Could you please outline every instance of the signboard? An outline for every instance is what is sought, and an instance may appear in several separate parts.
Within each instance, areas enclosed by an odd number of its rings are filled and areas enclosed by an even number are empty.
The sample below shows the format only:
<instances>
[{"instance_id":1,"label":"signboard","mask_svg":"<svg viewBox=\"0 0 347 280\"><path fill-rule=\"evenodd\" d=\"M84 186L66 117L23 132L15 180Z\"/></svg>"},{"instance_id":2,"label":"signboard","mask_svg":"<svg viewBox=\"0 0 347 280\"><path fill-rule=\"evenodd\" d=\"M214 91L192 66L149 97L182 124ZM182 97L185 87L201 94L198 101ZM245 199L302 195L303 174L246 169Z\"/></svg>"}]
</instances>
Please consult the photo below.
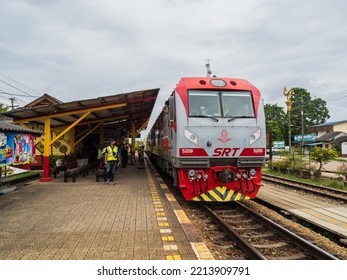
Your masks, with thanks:
<instances>
[{"instance_id":1,"label":"signboard","mask_svg":"<svg viewBox=\"0 0 347 280\"><path fill-rule=\"evenodd\" d=\"M273 148L281 149L285 148L285 141L273 141Z\"/></svg>"},{"instance_id":2,"label":"signboard","mask_svg":"<svg viewBox=\"0 0 347 280\"><path fill-rule=\"evenodd\" d=\"M33 161L35 157L35 149L36 149L34 141L36 137L30 134L20 133L15 133L12 132L8 133L0 133L0 164L23 164L28 163Z\"/></svg>"},{"instance_id":3,"label":"signboard","mask_svg":"<svg viewBox=\"0 0 347 280\"><path fill-rule=\"evenodd\" d=\"M313 142L316 138L316 134L312 133L313 134L307 134L303 135L304 137L304 142ZM302 142L302 135L295 135L294 137L294 141L297 142Z\"/></svg>"}]
</instances>

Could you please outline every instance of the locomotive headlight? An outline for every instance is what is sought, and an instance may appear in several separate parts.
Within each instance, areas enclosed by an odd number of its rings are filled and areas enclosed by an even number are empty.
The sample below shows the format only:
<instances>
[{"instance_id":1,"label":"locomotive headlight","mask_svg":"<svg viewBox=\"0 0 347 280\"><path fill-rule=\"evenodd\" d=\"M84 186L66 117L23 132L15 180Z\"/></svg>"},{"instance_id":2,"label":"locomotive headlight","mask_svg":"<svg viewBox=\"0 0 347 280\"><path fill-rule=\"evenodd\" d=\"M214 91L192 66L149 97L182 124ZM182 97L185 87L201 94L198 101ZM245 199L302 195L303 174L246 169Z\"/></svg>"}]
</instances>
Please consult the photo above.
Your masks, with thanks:
<instances>
[{"instance_id":1,"label":"locomotive headlight","mask_svg":"<svg viewBox=\"0 0 347 280\"><path fill-rule=\"evenodd\" d=\"M198 144L198 136L196 134L185 128L184 130L184 134L185 138L189 140L191 142L196 145Z\"/></svg>"},{"instance_id":2,"label":"locomotive headlight","mask_svg":"<svg viewBox=\"0 0 347 280\"><path fill-rule=\"evenodd\" d=\"M218 87L222 87L226 86L226 82L224 80L220 79L213 79L210 81L212 85Z\"/></svg>"},{"instance_id":3,"label":"locomotive headlight","mask_svg":"<svg viewBox=\"0 0 347 280\"><path fill-rule=\"evenodd\" d=\"M250 137L250 145L251 145L260 138L261 134L260 128L259 130L255 131Z\"/></svg>"}]
</instances>

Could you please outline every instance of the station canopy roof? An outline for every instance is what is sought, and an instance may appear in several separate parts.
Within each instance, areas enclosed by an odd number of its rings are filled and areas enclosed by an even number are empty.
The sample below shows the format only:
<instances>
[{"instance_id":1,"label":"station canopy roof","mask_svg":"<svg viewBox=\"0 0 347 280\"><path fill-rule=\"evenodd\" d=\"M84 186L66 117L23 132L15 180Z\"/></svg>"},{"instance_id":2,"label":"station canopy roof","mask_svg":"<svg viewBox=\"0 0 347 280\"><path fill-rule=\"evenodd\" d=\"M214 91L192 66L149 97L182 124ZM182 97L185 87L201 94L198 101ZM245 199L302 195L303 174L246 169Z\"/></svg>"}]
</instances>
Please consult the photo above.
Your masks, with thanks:
<instances>
[{"instance_id":1,"label":"station canopy roof","mask_svg":"<svg viewBox=\"0 0 347 280\"><path fill-rule=\"evenodd\" d=\"M34 129L45 124L45 118L51 118L51 128L63 127L70 125L83 116L86 115L78 124L79 128L96 124L102 122L104 126L121 127L126 127L133 123L136 130L143 128L144 124L149 120L159 92L158 88L154 89L142 90L132 92L75 101L64 103L48 95L45 95L51 98L54 102L37 102L33 102L24 107L1 113L4 117L12 118L13 123L24 124L30 128Z\"/></svg>"}]
</instances>

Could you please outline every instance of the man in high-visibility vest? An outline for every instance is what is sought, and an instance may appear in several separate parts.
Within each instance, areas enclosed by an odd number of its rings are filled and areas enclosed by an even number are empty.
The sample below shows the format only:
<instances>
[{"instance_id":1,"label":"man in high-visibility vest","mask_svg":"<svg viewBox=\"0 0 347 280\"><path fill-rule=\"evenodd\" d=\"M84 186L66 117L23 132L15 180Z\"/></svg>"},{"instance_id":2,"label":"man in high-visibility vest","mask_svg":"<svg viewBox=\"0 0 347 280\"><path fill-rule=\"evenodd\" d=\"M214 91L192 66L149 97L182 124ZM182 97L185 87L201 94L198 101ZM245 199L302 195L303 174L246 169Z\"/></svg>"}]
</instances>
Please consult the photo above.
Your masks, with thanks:
<instances>
[{"instance_id":1,"label":"man in high-visibility vest","mask_svg":"<svg viewBox=\"0 0 347 280\"><path fill-rule=\"evenodd\" d=\"M100 160L104 151L104 147L103 144L100 144L99 148L98 149L97 159Z\"/></svg>"},{"instance_id":2,"label":"man in high-visibility vest","mask_svg":"<svg viewBox=\"0 0 347 280\"><path fill-rule=\"evenodd\" d=\"M106 147L105 152L105 157L104 155L106 168L107 183L112 185L114 184L113 182L115 178L115 174L119 160L118 148L115 144L115 140L113 139L112 138L110 145Z\"/></svg>"}]
</instances>

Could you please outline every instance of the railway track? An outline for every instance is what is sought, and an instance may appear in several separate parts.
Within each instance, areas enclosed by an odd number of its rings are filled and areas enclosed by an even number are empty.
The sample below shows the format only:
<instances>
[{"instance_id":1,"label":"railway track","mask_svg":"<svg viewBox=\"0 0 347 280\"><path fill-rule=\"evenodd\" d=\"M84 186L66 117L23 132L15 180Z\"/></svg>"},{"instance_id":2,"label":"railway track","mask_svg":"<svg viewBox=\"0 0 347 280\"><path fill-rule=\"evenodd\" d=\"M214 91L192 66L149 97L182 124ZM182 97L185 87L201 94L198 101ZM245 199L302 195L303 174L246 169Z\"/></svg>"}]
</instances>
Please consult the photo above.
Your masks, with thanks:
<instances>
[{"instance_id":1,"label":"railway track","mask_svg":"<svg viewBox=\"0 0 347 280\"><path fill-rule=\"evenodd\" d=\"M314 245L276 223L252 210L241 203L237 203L237 207L232 207L229 205L214 205L208 206L203 204L203 208L212 220L223 230L227 237L231 239L250 259L263 260L333 260L338 258Z\"/></svg>"},{"instance_id":2,"label":"railway track","mask_svg":"<svg viewBox=\"0 0 347 280\"><path fill-rule=\"evenodd\" d=\"M344 260L344 255L341 256L340 252L336 252L334 245L322 246L329 251L327 253L322 249L317 248L319 253L306 253L305 245L300 245L297 240L296 247L290 244L295 241L287 242L285 237L281 237L281 235L276 233L272 233L272 229L268 228L263 240L259 237L259 244L254 244L256 248L260 253L249 253L249 249L235 241L236 237L232 237L223 230L217 223L213 222L212 217L217 215L208 215L202 208L202 204L194 202L187 202L176 188L172 187L172 178L162 173L157 169L161 177L169 188L176 199L206 243L212 253L216 259L223 260L258 259L264 250L270 252L269 254L259 258L262 259L280 259L284 260L297 259L338 259L342 257ZM255 226L250 218L244 214L236 212L231 212L225 216L232 216L236 224L234 224L234 232L247 241L243 244L254 245L247 239L251 239L258 235L261 224L259 221L259 225ZM221 204L217 203L212 211L218 214L221 211L225 211L225 207L232 208L227 211L241 211L239 210L232 210L236 203ZM310 231L310 234L301 234L303 243L310 243L304 239L312 241L311 244L320 244L325 241L317 241L312 235L319 235ZM254 227L253 234L250 230L249 236L243 236L243 232L237 230L238 225L244 225L251 228ZM293 223L285 218L281 220L281 224ZM269 211L275 213L267 207L262 206L254 201L255 204L266 209L266 213ZM224 229L233 228L230 222L230 226L224 226ZM297 227L306 228L297 224ZM275 239L276 236L283 239ZM262 216L272 216L267 214ZM279 248L275 250L276 245ZM289 254L289 248L292 248ZM295 229L293 232L297 232ZM258 212L257 210L252 210Z\"/></svg>"},{"instance_id":3,"label":"railway track","mask_svg":"<svg viewBox=\"0 0 347 280\"><path fill-rule=\"evenodd\" d=\"M296 180L287 179L271 175L267 175L263 174L262 176L262 180L264 181L281 184L282 185L300 190L324 197L326 197L346 203L347 203L347 192L343 190L336 189L307 183L295 181Z\"/></svg>"}]
</instances>

